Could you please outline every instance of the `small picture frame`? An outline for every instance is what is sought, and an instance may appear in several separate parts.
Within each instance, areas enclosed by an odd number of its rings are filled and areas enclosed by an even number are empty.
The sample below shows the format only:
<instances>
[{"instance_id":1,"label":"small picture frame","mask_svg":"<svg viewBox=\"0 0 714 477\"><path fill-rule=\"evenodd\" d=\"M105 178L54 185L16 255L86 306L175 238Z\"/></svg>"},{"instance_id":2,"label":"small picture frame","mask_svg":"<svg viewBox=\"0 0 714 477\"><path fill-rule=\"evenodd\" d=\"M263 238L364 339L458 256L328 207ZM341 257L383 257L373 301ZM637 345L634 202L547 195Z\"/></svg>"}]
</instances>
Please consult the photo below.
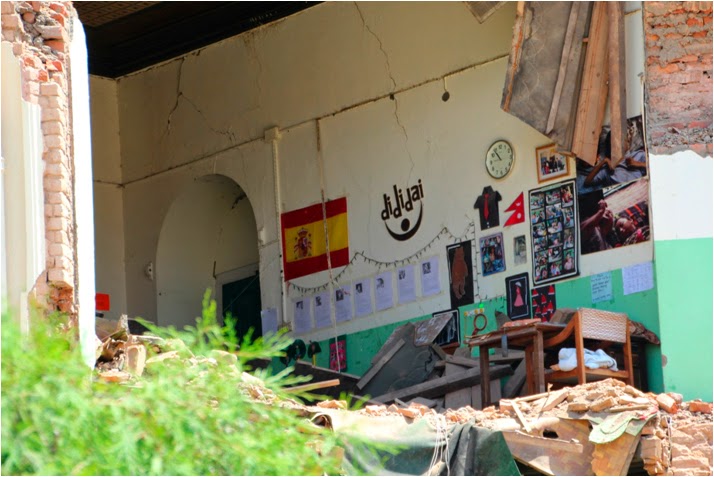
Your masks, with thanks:
<instances>
[{"instance_id":1,"label":"small picture frame","mask_svg":"<svg viewBox=\"0 0 714 477\"><path fill-rule=\"evenodd\" d=\"M505 271L506 268L503 243L503 233L498 233L492 235L480 238L479 244L482 264L482 272L484 276Z\"/></svg>"},{"instance_id":2,"label":"small picture frame","mask_svg":"<svg viewBox=\"0 0 714 477\"><path fill-rule=\"evenodd\" d=\"M541 183L555 179L570 176L570 157L557 152L556 144L550 144L536 149L536 163L538 178L538 182Z\"/></svg>"},{"instance_id":3,"label":"small picture frame","mask_svg":"<svg viewBox=\"0 0 714 477\"><path fill-rule=\"evenodd\" d=\"M531 295L529 287L529 277L527 272L522 274L511 276L506 278L507 301L507 306L508 316L513 320L530 318L531 314Z\"/></svg>"}]
</instances>

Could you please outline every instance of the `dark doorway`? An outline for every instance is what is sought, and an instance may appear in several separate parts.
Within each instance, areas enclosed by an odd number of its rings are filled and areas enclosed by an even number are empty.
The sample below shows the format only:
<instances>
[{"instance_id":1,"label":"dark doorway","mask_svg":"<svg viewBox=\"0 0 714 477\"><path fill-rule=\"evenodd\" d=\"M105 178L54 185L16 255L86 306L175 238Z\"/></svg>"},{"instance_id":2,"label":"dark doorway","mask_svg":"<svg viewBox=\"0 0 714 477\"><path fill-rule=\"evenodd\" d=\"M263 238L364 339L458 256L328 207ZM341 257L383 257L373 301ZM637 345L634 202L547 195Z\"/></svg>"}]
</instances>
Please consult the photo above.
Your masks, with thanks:
<instances>
[{"instance_id":1,"label":"dark doorway","mask_svg":"<svg viewBox=\"0 0 714 477\"><path fill-rule=\"evenodd\" d=\"M229 314L236 319L235 329L239 340L242 340L251 328L253 329L252 339L262 336L260 285L259 275L256 271L255 275L222 285L222 309L224 318Z\"/></svg>"}]
</instances>

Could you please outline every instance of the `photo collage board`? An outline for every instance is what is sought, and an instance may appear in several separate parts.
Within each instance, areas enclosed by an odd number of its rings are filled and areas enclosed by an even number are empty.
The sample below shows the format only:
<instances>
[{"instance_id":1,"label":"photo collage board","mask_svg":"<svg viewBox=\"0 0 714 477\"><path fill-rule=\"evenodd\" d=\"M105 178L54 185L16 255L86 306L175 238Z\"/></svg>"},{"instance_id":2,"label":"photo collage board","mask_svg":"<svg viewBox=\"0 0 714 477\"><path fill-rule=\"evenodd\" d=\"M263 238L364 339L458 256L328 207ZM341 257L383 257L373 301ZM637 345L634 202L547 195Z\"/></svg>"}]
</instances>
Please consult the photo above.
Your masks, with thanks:
<instances>
[{"instance_id":1,"label":"photo collage board","mask_svg":"<svg viewBox=\"0 0 714 477\"><path fill-rule=\"evenodd\" d=\"M531 237L533 264L533 283L537 285L551 282L578 275L579 271L578 237L579 227L577 211L577 202L575 198L575 180L569 180L529 191L529 215L531 223Z\"/></svg>"}]
</instances>

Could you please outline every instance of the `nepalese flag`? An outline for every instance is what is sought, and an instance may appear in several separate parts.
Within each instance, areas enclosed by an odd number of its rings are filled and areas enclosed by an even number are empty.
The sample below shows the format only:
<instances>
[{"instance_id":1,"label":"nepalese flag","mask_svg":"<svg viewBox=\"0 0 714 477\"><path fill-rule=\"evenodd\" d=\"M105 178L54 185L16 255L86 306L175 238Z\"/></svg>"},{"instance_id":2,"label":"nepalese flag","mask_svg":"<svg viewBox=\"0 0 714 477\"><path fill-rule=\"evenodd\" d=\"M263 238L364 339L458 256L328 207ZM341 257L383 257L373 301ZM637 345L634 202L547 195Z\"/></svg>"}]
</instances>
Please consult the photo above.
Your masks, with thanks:
<instances>
[{"instance_id":1,"label":"nepalese flag","mask_svg":"<svg viewBox=\"0 0 714 477\"><path fill-rule=\"evenodd\" d=\"M521 193L516 199L506 210L506 212L514 212L504 224L504 226L508 226L517 224L525 221L525 209L524 204L523 193Z\"/></svg>"},{"instance_id":2,"label":"nepalese flag","mask_svg":"<svg viewBox=\"0 0 714 477\"><path fill-rule=\"evenodd\" d=\"M347 207L346 197L325 202L325 215L323 221L323 207L322 203L281 214L281 224L283 248L283 265L285 281L308 275L328 269L327 241L325 235L326 228L329 240L330 256L331 267L348 266L349 257Z\"/></svg>"}]
</instances>

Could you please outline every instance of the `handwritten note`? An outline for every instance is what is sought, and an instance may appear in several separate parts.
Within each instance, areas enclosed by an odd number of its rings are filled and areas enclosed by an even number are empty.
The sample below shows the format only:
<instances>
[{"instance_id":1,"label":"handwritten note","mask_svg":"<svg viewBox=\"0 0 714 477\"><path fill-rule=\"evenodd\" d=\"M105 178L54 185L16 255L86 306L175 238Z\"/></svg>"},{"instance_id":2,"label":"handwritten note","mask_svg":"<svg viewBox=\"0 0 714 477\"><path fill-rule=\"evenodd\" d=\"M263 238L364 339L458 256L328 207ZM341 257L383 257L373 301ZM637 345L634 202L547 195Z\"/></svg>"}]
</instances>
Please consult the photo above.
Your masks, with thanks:
<instances>
[{"instance_id":1,"label":"handwritten note","mask_svg":"<svg viewBox=\"0 0 714 477\"><path fill-rule=\"evenodd\" d=\"M607 272L591 276L591 300L593 304L599 302L608 301L613 299L612 280L611 272Z\"/></svg>"},{"instance_id":2,"label":"handwritten note","mask_svg":"<svg viewBox=\"0 0 714 477\"><path fill-rule=\"evenodd\" d=\"M649 290L653 288L654 284L652 262L643 263L628 267L622 268L623 290L625 296L631 294Z\"/></svg>"}]
</instances>

